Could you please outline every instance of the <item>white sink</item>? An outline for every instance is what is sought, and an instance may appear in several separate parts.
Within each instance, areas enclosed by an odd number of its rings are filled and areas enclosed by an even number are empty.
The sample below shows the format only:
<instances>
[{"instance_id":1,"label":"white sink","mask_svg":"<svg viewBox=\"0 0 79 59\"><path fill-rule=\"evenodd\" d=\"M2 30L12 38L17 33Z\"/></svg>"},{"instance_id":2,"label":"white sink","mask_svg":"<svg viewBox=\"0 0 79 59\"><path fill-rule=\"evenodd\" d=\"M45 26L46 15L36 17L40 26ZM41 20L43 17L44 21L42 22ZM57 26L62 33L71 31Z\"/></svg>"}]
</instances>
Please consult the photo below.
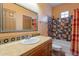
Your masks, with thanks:
<instances>
[{"instance_id":1,"label":"white sink","mask_svg":"<svg viewBox=\"0 0 79 59\"><path fill-rule=\"evenodd\" d=\"M24 40L20 42L23 44L34 44L39 42L40 40L40 39L36 37L33 37L29 39L24 39Z\"/></svg>"}]
</instances>

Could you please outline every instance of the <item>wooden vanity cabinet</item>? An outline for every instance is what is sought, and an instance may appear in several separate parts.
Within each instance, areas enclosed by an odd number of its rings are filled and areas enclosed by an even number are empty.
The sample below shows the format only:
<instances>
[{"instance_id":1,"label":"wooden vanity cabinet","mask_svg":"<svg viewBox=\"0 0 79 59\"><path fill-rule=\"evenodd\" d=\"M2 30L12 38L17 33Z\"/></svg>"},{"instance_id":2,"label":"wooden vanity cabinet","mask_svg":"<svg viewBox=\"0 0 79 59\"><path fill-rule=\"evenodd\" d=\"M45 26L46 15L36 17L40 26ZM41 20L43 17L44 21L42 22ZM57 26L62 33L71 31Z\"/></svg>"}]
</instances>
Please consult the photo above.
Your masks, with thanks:
<instances>
[{"instance_id":1,"label":"wooden vanity cabinet","mask_svg":"<svg viewBox=\"0 0 79 59\"><path fill-rule=\"evenodd\" d=\"M52 40L49 40L45 42L31 50L21 55L22 56L51 56L52 54Z\"/></svg>"}]
</instances>

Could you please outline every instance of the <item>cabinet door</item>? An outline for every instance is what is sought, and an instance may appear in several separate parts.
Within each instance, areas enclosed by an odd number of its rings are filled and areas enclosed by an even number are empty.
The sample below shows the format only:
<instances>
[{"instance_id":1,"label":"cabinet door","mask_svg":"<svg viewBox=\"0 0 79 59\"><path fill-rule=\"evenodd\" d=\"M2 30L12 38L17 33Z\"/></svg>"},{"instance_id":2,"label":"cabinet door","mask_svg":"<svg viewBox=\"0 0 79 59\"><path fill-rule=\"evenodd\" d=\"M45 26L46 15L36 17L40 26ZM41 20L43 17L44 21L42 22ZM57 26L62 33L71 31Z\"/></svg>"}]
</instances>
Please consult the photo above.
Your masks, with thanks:
<instances>
[{"instance_id":1,"label":"cabinet door","mask_svg":"<svg viewBox=\"0 0 79 59\"><path fill-rule=\"evenodd\" d=\"M37 50L33 52L35 53L32 53L32 56L51 56L52 54L52 40L50 40L40 45L39 48L35 49Z\"/></svg>"},{"instance_id":2,"label":"cabinet door","mask_svg":"<svg viewBox=\"0 0 79 59\"><path fill-rule=\"evenodd\" d=\"M28 54L26 53L21 55L23 56L27 56L25 55L32 56L51 56L52 55L52 51L51 53L52 49L51 46L52 48L52 43L51 42L53 41L49 40L46 42L45 42L39 46L38 46L35 48L27 52L29 53Z\"/></svg>"},{"instance_id":3,"label":"cabinet door","mask_svg":"<svg viewBox=\"0 0 79 59\"><path fill-rule=\"evenodd\" d=\"M31 56L43 56L44 54L43 50L39 49L41 50L35 51L34 54L33 52Z\"/></svg>"},{"instance_id":4,"label":"cabinet door","mask_svg":"<svg viewBox=\"0 0 79 59\"><path fill-rule=\"evenodd\" d=\"M46 56L51 56L52 54L52 40L48 40L50 41L46 42L44 47L43 48L45 57Z\"/></svg>"}]
</instances>

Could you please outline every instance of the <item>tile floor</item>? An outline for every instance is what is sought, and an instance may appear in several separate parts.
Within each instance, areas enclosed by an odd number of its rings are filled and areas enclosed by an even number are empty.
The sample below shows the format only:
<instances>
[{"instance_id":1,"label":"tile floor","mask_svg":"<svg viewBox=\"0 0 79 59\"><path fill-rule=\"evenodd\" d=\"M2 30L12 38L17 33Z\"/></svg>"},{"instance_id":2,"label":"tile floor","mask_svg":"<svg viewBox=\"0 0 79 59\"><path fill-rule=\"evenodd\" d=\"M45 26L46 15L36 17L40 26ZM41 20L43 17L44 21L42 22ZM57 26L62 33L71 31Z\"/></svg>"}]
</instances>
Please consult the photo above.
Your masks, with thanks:
<instances>
[{"instance_id":1,"label":"tile floor","mask_svg":"<svg viewBox=\"0 0 79 59\"><path fill-rule=\"evenodd\" d=\"M65 56L72 56L70 49L71 45L70 41L61 40L55 39L53 40L53 44L55 44L61 46L62 46L62 50L65 52Z\"/></svg>"}]
</instances>

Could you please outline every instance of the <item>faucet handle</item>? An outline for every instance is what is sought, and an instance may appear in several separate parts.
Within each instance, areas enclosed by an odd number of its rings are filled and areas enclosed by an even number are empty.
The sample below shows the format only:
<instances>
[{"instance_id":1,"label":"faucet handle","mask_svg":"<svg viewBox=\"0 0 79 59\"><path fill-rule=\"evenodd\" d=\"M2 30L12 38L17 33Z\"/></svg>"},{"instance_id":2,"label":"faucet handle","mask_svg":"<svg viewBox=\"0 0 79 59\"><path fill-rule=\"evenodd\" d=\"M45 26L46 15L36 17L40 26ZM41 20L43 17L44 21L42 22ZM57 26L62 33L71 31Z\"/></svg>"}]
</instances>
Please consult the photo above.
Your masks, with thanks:
<instances>
[{"instance_id":1,"label":"faucet handle","mask_svg":"<svg viewBox=\"0 0 79 59\"><path fill-rule=\"evenodd\" d=\"M26 35L25 37L27 40L28 36L28 35Z\"/></svg>"},{"instance_id":2,"label":"faucet handle","mask_svg":"<svg viewBox=\"0 0 79 59\"><path fill-rule=\"evenodd\" d=\"M28 36L28 39L32 38L30 37L32 36Z\"/></svg>"}]
</instances>

